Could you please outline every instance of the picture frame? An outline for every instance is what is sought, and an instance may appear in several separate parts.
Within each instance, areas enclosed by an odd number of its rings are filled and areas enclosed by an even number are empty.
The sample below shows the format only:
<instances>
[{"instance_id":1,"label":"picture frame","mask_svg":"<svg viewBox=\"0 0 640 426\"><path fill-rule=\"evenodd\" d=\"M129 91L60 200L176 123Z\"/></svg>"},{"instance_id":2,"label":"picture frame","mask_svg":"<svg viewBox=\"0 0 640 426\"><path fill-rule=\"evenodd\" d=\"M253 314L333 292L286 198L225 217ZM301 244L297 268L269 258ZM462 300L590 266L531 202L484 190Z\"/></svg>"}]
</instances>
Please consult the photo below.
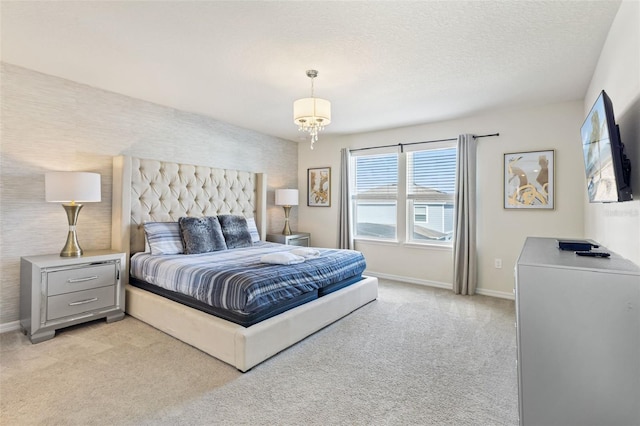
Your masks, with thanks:
<instances>
[{"instance_id":1,"label":"picture frame","mask_svg":"<svg viewBox=\"0 0 640 426\"><path fill-rule=\"evenodd\" d=\"M307 184L308 194L307 201L307 205L311 207L330 207L331 203L331 167L321 167L317 168L308 168Z\"/></svg>"},{"instance_id":2,"label":"picture frame","mask_svg":"<svg viewBox=\"0 0 640 426\"><path fill-rule=\"evenodd\" d=\"M555 150L550 150L537 151L504 153L504 171L503 200L505 209L540 209L553 210L555 195Z\"/></svg>"}]
</instances>

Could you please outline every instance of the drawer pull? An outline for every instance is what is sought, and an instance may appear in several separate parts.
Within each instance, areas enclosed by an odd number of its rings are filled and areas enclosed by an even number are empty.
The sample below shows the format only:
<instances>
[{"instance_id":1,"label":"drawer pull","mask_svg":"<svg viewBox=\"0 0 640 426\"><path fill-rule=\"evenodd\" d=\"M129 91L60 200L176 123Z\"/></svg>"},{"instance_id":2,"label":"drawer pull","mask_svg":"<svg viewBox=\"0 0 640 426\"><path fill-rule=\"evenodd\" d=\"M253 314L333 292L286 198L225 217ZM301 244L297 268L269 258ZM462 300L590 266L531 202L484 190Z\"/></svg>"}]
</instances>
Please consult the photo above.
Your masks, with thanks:
<instances>
[{"instance_id":1,"label":"drawer pull","mask_svg":"<svg viewBox=\"0 0 640 426\"><path fill-rule=\"evenodd\" d=\"M89 277L79 278L71 279L71 278L66 281L69 283L76 283L89 281L93 280L98 279L98 276L91 276Z\"/></svg>"},{"instance_id":2,"label":"drawer pull","mask_svg":"<svg viewBox=\"0 0 640 426\"><path fill-rule=\"evenodd\" d=\"M69 303L69 306L74 306L89 303L97 301L99 299L96 297L94 298L88 299L80 301L74 302Z\"/></svg>"}]
</instances>

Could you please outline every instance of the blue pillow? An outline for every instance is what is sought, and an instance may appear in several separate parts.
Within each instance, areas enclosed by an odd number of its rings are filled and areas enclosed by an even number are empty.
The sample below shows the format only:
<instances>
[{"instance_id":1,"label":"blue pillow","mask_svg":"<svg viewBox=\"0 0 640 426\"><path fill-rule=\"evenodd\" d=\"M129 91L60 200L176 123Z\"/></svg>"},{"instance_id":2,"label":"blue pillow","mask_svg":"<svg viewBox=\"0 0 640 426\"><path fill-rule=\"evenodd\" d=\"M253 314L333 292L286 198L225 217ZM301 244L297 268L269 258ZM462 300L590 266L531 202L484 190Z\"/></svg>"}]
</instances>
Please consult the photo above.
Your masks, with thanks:
<instances>
[{"instance_id":1,"label":"blue pillow","mask_svg":"<svg viewBox=\"0 0 640 426\"><path fill-rule=\"evenodd\" d=\"M196 254L205 253L227 249L221 227L216 217L180 217L179 222L180 232L185 254Z\"/></svg>"},{"instance_id":2,"label":"blue pillow","mask_svg":"<svg viewBox=\"0 0 640 426\"><path fill-rule=\"evenodd\" d=\"M252 238L248 228L247 221L243 216L233 215L218 215L217 217L220 223L226 244L228 249L237 248L248 247L252 246Z\"/></svg>"},{"instance_id":3,"label":"blue pillow","mask_svg":"<svg viewBox=\"0 0 640 426\"><path fill-rule=\"evenodd\" d=\"M144 229L147 241L152 255L158 255L183 254L183 247L178 222L146 222L144 225Z\"/></svg>"}]
</instances>

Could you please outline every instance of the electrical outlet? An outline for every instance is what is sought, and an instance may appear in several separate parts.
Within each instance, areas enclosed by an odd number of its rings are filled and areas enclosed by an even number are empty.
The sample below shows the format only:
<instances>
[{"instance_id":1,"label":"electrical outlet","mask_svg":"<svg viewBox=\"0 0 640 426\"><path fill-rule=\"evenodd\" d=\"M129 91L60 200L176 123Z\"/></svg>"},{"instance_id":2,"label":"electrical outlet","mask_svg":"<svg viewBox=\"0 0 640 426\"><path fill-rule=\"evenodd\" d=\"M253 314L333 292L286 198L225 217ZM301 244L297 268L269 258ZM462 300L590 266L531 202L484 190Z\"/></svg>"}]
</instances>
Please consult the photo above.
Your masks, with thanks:
<instances>
[{"instance_id":1,"label":"electrical outlet","mask_svg":"<svg viewBox=\"0 0 640 426\"><path fill-rule=\"evenodd\" d=\"M496 258L494 261L494 265L496 269L501 269L502 267L502 259Z\"/></svg>"}]
</instances>

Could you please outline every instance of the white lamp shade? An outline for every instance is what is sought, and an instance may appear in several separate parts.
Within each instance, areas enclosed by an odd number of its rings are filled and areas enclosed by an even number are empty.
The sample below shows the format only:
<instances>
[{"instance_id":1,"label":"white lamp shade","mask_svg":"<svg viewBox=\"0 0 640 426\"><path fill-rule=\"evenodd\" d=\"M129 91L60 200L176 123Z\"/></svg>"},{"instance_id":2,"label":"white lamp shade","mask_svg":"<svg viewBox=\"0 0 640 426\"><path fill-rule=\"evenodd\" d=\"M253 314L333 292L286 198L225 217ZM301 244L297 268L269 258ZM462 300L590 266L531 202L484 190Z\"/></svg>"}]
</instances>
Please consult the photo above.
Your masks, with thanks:
<instances>
[{"instance_id":1,"label":"white lamp shade","mask_svg":"<svg viewBox=\"0 0 640 426\"><path fill-rule=\"evenodd\" d=\"M330 124L331 120L331 106L330 101L318 98L305 98L294 101L294 122L300 126L303 122L308 125L312 125L316 123L323 126Z\"/></svg>"},{"instance_id":2,"label":"white lamp shade","mask_svg":"<svg viewBox=\"0 0 640 426\"><path fill-rule=\"evenodd\" d=\"M277 189L275 193L275 205L291 206L298 205L298 189Z\"/></svg>"},{"instance_id":3,"label":"white lamp shade","mask_svg":"<svg viewBox=\"0 0 640 426\"><path fill-rule=\"evenodd\" d=\"M47 202L101 202L101 177L99 173L79 172L49 172L45 174L45 193Z\"/></svg>"}]
</instances>

